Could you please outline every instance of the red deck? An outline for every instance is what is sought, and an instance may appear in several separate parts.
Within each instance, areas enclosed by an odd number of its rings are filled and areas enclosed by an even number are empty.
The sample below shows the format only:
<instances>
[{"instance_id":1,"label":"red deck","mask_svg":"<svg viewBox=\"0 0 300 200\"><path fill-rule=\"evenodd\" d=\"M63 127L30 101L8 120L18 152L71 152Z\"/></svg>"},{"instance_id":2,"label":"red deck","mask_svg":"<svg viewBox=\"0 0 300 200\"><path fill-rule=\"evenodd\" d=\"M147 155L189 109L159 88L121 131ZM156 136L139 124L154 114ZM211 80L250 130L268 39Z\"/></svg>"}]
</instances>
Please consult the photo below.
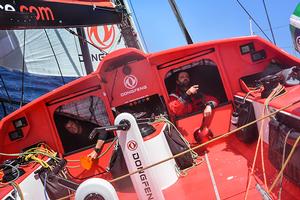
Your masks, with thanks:
<instances>
[{"instance_id":1,"label":"red deck","mask_svg":"<svg viewBox=\"0 0 300 200\"><path fill-rule=\"evenodd\" d=\"M244 144L237 140L235 136L231 136L224 141L209 147L207 155L215 181L217 190L219 194L220 199L227 200L237 200L244 199L247 183L250 176L249 174L254 154L256 144L248 145ZM175 184L165 190L164 190L165 199L179 199L183 200L194 199L217 199L206 159L205 160L205 155L200 155L198 161L204 160L199 165L188 171L188 175L180 178ZM262 199L260 194L255 187L258 182L261 186L263 182L261 170L259 170L261 161L258 159L254 176L252 177L251 186L248 195L248 200L258 199ZM295 195L300 194L300 189L287 180L283 180L283 186L282 199L295 200L300 198L300 197ZM277 174L275 168L272 167L267 159L267 155L265 155L266 161L265 160L268 183L269 187ZM119 198L122 199L137 199L136 193L124 193L118 192ZM277 199L277 197L273 193L272 198ZM277 193L278 188L274 191Z\"/></svg>"}]
</instances>

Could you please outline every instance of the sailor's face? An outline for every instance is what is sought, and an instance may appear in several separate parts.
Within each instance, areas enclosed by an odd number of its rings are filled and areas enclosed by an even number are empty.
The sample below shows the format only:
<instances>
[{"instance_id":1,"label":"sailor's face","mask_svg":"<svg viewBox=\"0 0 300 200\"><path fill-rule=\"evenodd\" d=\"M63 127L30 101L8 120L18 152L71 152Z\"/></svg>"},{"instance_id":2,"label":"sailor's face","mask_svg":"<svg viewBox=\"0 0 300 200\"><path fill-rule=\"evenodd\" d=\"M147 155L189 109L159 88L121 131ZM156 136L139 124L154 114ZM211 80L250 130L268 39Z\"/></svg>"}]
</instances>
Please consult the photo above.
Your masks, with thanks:
<instances>
[{"instance_id":1,"label":"sailor's face","mask_svg":"<svg viewBox=\"0 0 300 200\"><path fill-rule=\"evenodd\" d=\"M190 83L190 78L188 73L186 72L180 72L178 76L177 83L179 86L183 86L185 87L189 85Z\"/></svg>"},{"instance_id":2,"label":"sailor's face","mask_svg":"<svg viewBox=\"0 0 300 200\"><path fill-rule=\"evenodd\" d=\"M73 120L69 120L66 124L65 127L67 130L69 132L73 134L81 134L81 130L82 130L80 125L74 121Z\"/></svg>"}]
</instances>

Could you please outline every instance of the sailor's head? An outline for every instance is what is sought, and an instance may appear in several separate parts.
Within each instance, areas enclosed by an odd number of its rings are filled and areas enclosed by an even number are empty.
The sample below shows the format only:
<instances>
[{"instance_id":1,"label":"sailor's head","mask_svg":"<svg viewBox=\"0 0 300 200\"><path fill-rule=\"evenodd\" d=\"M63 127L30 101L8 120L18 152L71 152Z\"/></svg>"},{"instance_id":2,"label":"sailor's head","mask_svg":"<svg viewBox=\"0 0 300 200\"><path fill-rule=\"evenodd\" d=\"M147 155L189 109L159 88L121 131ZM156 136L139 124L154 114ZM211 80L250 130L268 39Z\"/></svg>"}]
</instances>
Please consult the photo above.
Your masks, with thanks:
<instances>
[{"instance_id":1,"label":"sailor's head","mask_svg":"<svg viewBox=\"0 0 300 200\"><path fill-rule=\"evenodd\" d=\"M177 85L181 87L185 87L189 86L190 82L190 78L189 73L185 71L182 71L178 73L177 76L176 81Z\"/></svg>"},{"instance_id":2,"label":"sailor's head","mask_svg":"<svg viewBox=\"0 0 300 200\"><path fill-rule=\"evenodd\" d=\"M70 119L66 122L65 126L64 126L67 131L72 134L77 135L82 133L82 127L78 121L76 120Z\"/></svg>"}]
</instances>

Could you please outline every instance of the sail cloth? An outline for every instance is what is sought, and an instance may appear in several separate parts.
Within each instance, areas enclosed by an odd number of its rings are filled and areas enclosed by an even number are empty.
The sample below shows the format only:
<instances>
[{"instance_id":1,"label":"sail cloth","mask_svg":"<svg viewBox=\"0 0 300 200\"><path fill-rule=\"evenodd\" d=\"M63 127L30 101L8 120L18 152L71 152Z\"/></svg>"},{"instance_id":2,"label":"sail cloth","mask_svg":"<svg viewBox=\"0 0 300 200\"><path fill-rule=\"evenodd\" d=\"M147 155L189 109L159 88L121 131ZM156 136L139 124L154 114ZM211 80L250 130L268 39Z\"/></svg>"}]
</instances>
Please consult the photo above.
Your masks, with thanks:
<instances>
[{"instance_id":1,"label":"sail cloth","mask_svg":"<svg viewBox=\"0 0 300 200\"><path fill-rule=\"evenodd\" d=\"M59 76L76 77L86 75L78 37L74 36L64 29L48 29L44 30L37 29L33 30L0 30L0 66L10 69L22 71L23 65L23 55L25 58L25 72L42 75ZM114 50L126 47L120 31L117 25L106 25L102 26L88 27L84 28L87 40L99 48L105 51L105 53L96 48L88 44L90 56L94 68L95 70L106 54ZM24 53L24 44L25 46L25 56ZM25 35L25 44L24 41L24 33ZM47 34L50 39L48 41Z\"/></svg>"},{"instance_id":2,"label":"sail cloth","mask_svg":"<svg viewBox=\"0 0 300 200\"><path fill-rule=\"evenodd\" d=\"M292 38L294 45L295 50L299 52L300 52L300 3L298 3L298 4L290 18L290 30Z\"/></svg>"},{"instance_id":3,"label":"sail cloth","mask_svg":"<svg viewBox=\"0 0 300 200\"><path fill-rule=\"evenodd\" d=\"M0 30L0 75L1 79L0 84L0 104L4 98L8 102L15 101L19 102L22 97L22 81L23 55L24 57L24 103L29 102L38 97L64 84L61 77L62 74L65 84L77 77L83 76L86 74L82 60L81 52L78 38L72 35L67 31L63 29L52 29L40 30L36 29L34 30ZM99 66L99 64L106 54L114 50L127 47L126 46L118 25L103 25L105 26L88 27L84 28L87 40L99 48L105 50L106 53L88 44L90 55L94 70ZM0 109L0 119L18 108L20 104L12 105L9 103L4 103ZM24 32L25 34L25 56L24 53ZM49 37L49 41L46 36L46 31ZM50 42L54 51L51 50Z\"/></svg>"}]
</instances>

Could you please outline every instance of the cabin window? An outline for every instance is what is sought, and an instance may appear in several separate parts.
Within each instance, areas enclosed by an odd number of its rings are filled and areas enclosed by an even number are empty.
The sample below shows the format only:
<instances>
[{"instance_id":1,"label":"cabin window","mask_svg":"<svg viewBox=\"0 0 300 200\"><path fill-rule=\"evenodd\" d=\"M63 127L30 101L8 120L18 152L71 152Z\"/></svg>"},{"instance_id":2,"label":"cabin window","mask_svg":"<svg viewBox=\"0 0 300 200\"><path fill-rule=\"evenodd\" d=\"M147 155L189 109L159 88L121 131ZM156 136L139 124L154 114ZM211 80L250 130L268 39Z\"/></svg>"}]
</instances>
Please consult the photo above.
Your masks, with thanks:
<instances>
[{"instance_id":1,"label":"cabin window","mask_svg":"<svg viewBox=\"0 0 300 200\"><path fill-rule=\"evenodd\" d=\"M190 81L189 86L198 85L199 87L197 94L191 96L196 99L203 97L203 95L215 97L219 101L219 105L228 101L225 92L220 75L218 71L217 65L211 60L205 59L199 61L191 63L187 65L181 66L177 68L174 68L167 73L165 80L165 84L168 91L169 95L174 94L178 94L179 86L176 81L180 72L184 71L189 74ZM183 112L185 113L179 116L193 113L197 113L202 111L204 111L200 109L196 111L195 110L189 113ZM171 106L171 104L168 105Z\"/></svg>"},{"instance_id":2,"label":"cabin window","mask_svg":"<svg viewBox=\"0 0 300 200\"><path fill-rule=\"evenodd\" d=\"M105 126L110 125L108 116L103 101L99 98L95 96L90 96L80 100L76 100L67 104L62 105L57 108L54 114L54 118L57 129L62 143L66 154L78 150L84 149L96 144L97 136L92 141L88 137L92 130L97 127ZM110 138L114 136L108 137Z\"/></svg>"}]
</instances>

